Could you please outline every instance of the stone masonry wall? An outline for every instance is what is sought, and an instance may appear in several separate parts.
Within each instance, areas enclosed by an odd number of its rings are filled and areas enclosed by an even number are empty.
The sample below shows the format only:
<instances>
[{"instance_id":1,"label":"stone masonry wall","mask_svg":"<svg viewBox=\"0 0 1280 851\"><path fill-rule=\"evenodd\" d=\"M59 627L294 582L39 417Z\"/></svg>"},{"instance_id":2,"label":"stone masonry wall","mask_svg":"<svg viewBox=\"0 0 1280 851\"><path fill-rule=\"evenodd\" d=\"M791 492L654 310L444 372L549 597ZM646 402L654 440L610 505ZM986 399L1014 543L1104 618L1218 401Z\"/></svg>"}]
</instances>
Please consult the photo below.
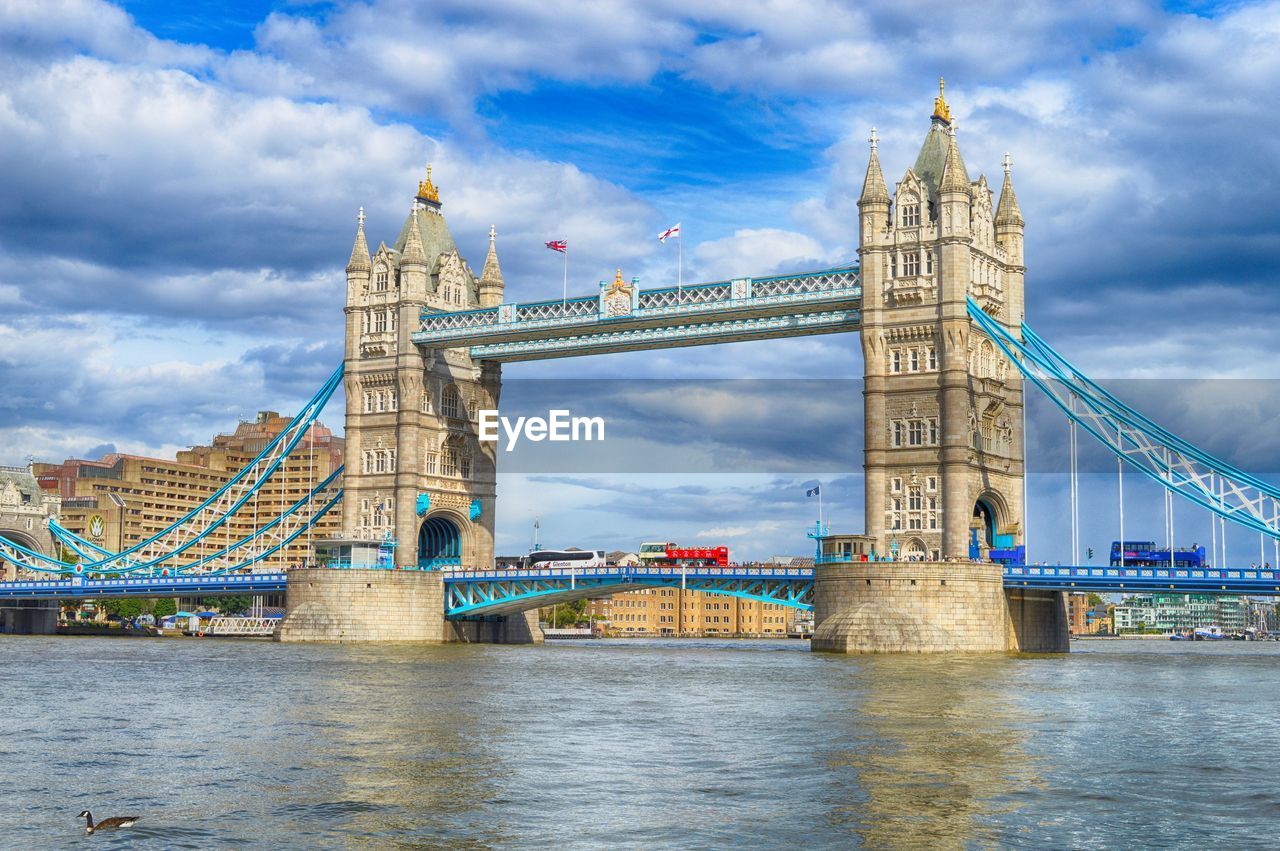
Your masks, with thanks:
<instances>
[{"instance_id":1,"label":"stone masonry wall","mask_svg":"<svg viewBox=\"0 0 1280 851\"><path fill-rule=\"evenodd\" d=\"M418 643L475 642L500 643L541 643L542 635L537 626L537 612L486 621L454 623L444 619L444 585L441 573L428 571L365 569L297 569L288 571L286 590L287 613L274 638L283 642L395 642Z\"/></svg>"},{"instance_id":2,"label":"stone masonry wall","mask_svg":"<svg viewBox=\"0 0 1280 851\"><path fill-rule=\"evenodd\" d=\"M1019 597L1016 607L1006 596L1000 565L965 562L932 563L928 562L880 563L817 566L815 570L815 631L811 649L837 653L1058 651L1067 649L1065 616L1059 617L1048 597L1031 602Z\"/></svg>"}]
</instances>

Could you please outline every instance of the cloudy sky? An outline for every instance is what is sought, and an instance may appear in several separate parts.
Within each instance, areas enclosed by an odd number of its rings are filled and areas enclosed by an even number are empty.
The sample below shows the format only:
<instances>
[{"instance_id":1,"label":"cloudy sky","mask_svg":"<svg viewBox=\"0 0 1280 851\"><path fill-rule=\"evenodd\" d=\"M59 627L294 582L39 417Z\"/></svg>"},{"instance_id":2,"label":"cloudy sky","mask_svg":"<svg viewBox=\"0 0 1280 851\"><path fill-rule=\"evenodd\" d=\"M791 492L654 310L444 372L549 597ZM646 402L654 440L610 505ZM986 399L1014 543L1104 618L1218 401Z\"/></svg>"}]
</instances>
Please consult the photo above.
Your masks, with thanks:
<instances>
[{"instance_id":1,"label":"cloudy sky","mask_svg":"<svg viewBox=\"0 0 1280 851\"><path fill-rule=\"evenodd\" d=\"M459 249L479 266L489 224L496 225L509 299L537 298L559 292L560 260L541 246L552 237L571 241L570 288L584 293L618 266L652 286L674 278L675 252L653 238L666 225L683 222L686 281L824 266L854 259L856 202L873 124L890 180L911 164L925 131L938 76L943 74L970 174L996 175L1008 149L1027 226L1028 321L1085 369L1102 378L1273 378L1277 345L1280 159L1280 3L1100 2L1057 4L675 0L306 3L233 0L182 3L7 0L0 16L0 464L122 451L170 454L263 409L294 410L340 359L343 274L359 206L367 208L371 241L394 238L426 162L431 161ZM631 547L644 537L733 545L745 557L805 550L799 529L814 512L800 491L806 478L822 477L834 526L860 527L861 487L856 450L859 394L814 394L800 381L772 414L815 422L812 440L831 443L835 461L791 451L774 418L747 413L728 422L695 411L670 415L680 428L732 443L747 430L768 462L719 472L529 471L503 477L499 549L522 549L534 511L540 511L545 543ZM846 388L862 374L856 338L840 336L509 366L508 380L821 379ZM1135 384L1158 410L1274 471L1269 384ZM1045 559L1062 558L1062 478L1045 471L1033 485L1031 526ZM1099 542L1113 538L1114 497L1101 490L1087 509L1086 532ZM1045 457L1054 460L1062 438L1048 417L1036 430ZM1223 409L1241 428L1221 429Z\"/></svg>"}]
</instances>

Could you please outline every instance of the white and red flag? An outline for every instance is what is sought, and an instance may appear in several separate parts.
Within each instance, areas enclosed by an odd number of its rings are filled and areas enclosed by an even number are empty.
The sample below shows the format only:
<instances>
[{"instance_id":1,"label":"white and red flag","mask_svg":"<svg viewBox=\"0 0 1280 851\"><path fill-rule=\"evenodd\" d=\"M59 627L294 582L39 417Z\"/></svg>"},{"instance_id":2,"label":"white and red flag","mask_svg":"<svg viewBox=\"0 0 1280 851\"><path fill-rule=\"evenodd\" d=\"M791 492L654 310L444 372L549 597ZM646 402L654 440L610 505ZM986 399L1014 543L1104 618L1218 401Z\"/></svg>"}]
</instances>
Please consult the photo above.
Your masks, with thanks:
<instances>
[{"instance_id":1,"label":"white and red flag","mask_svg":"<svg viewBox=\"0 0 1280 851\"><path fill-rule=\"evenodd\" d=\"M553 240L545 243L546 247L554 251L562 253L567 253L567 240Z\"/></svg>"},{"instance_id":2,"label":"white and red flag","mask_svg":"<svg viewBox=\"0 0 1280 851\"><path fill-rule=\"evenodd\" d=\"M681 224L677 223L660 234L658 238L660 242L665 243L668 238L679 238L680 232Z\"/></svg>"}]
</instances>

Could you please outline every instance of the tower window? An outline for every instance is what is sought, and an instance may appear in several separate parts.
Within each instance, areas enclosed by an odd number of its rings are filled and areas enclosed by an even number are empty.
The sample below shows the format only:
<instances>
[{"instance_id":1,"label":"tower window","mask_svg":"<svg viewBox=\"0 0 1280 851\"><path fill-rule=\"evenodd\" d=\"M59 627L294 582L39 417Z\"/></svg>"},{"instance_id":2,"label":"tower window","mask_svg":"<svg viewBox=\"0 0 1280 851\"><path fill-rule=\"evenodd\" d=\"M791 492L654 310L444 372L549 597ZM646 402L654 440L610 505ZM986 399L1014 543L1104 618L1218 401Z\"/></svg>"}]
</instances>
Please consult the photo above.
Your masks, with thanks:
<instances>
[{"instance_id":1,"label":"tower window","mask_svg":"<svg viewBox=\"0 0 1280 851\"><path fill-rule=\"evenodd\" d=\"M919 371L920 367L920 356L919 349L911 349L909 354L910 370L913 372Z\"/></svg>"},{"instance_id":2,"label":"tower window","mask_svg":"<svg viewBox=\"0 0 1280 851\"><path fill-rule=\"evenodd\" d=\"M927 348L928 369L932 370L936 370L938 365L937 362L937 356L935 347L931 346Z\"/></svg>"},{"instance_id":3,"label":"tower window","mask_svg":"<svg viewBox=\"0 0 1280 851\"><path fill-rule=\"evenodd\" d=\"M917 253L912 252L904 255L903 260L903 274L906 276L915 276L919 274L919 257Z\"/></svg>"},{"instance_id":4,"label":"tower window","mask_svg":"<svg viewBox=\"0 0 1280 851\"><path fill-rule=\"evenodd\" d=\"M920 208L917 202L905 203L902 207L902 225L905 227L915 227L919 225L920 215Z\"/></svg>"},{"instance_id":5,"label":"tower window","mask_svg":"<svg viewBox=\"0 0 1280 851\"><path fill-rule=\"evenodd\" d=\"M901 350L895 348L892 352L892 373L900 373L902 364Z\"/></svg>"},{"instance_id":6,"label":"tower window","mask_svg":"<svg viewBox=\"0 0 1280 851\"><path fill-rule=\"evenodd\" d=\"M934 255L932 251L925 251L925 260L926 266L925 273L928 275L932 275L934 271Z\"/></svg>"},{"instance_id":7,"label":"tower window","mask_svg":"<svg viewBox=\"0 0 1280 851\"><path fill-rule=\"evenodd\" d=\"M458 390L453 385L445 388L442 394L441 412L445 417L453 419L465 419L462 401Z\"/></svg>"},{"instance_id":8,"label":"tower window","mask_svg":"<svg viewBox=\"0 0 1280 851\"><path fill-rule=\"evenodd\" d=\"M375 277L375 291L384 292L388 289L389 274L385 268L379 268Z\"/></svg>"}]
</instances>

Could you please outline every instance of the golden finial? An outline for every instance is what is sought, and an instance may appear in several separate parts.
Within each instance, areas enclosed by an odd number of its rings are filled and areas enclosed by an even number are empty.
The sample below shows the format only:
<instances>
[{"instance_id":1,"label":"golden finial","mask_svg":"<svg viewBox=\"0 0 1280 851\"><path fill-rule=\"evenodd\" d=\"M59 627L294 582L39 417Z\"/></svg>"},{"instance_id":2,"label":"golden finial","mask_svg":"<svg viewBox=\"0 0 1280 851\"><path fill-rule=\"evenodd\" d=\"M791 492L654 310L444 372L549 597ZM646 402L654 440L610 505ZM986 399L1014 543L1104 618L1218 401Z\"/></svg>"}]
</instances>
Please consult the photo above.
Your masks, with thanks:
<instances>
[{"instance_id":1,"label":"golden finial","mask_svg":"<svg viewBox=\"0 0 1280 851\"><path fill-rule=\"evenodd\" d=\"M432 166L428 163L427 168L427 180L419 182L418 193L417 197L423 200L439 204L439 196L437 187L434 185L431 179Z\"/></svg>"},{"instance_id":2,"label":"golden finial","mask_svg":"<svg viewBox=\"0 0 1280 851\"><path fill-rule=\"evenodd\" d=\"M620 269L619 267L616 271L615 279L613 284L614 288L620 288L626 286Z\"/></svg>"},{"instance_id":3,"label":"golden finial","mask_svg":"<svg viewBox=\"0 0 1280 851\"><path fill-rule=\"evenodd\" d=\"M945 81L941 76L939 79L939 94L934 100L934 105L932 118L940 120L950 125L951 119L951 115L944 96L945 86Z\"/></svg>"}]
</instances>

